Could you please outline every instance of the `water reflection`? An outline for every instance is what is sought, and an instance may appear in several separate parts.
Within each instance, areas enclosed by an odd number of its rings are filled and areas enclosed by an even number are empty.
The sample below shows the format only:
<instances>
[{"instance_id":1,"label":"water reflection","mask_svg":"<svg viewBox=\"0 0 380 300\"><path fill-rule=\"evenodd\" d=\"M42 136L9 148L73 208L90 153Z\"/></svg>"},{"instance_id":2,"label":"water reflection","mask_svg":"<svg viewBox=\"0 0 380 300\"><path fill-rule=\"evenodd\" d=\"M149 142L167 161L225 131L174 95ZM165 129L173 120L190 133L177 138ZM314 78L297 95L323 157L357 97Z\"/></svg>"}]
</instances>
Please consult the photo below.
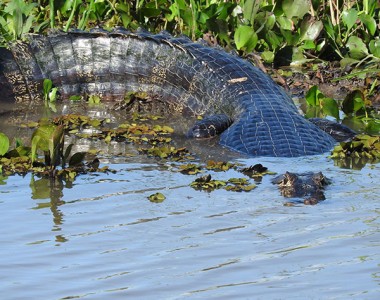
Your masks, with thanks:
<instances>
[{"instance_id":1,"label":"water reflection","mask_svg":"<svg viewBox=\"0 0 380 300\"><path fill-rule=\"evenodd\" d=\"M63 212L58 208L66 202L62 200L64 195L63 192L63 188L72 188L72 183L68 182L64 183L61 179L50 177L52 178L45 178L45 177L36 179L36 176L32 175L31 180L29 185L31 189L31 198L36 200L41 199L49 199L49 202L38 202L34 209L42 209L49 208L52 213L54 226L53 225L52 231L62 231L61 225L63 224ZM60 235L56 235L56 242L66 242L67 240L64 236Z\"/></svg>"},{"instance_id":2,"label":"water reflection","mask_svg":"<svg viewBox=\"0 0 380 300\"><path fill-rule=\"evenodd\" d=\"M348 157L344 158L334 159L334 165L340 167L338 168L347 169L360 170L362 169L368 164L376 163L378 161L364 157Z\"/></svg>"}]
</instances>

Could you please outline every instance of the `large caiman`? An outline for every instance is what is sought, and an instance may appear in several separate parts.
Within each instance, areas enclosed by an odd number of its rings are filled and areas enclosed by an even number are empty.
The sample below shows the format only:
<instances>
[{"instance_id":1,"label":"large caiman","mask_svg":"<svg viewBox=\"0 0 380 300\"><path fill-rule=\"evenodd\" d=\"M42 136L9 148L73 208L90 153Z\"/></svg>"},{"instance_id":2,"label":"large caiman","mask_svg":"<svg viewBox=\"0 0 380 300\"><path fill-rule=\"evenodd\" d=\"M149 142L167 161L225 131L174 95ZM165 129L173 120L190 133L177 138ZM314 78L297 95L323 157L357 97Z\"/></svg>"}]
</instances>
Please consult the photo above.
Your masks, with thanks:
<instances>
[{"instance_id":1,"label":"large caiman","mask_svg":"<svg viewBox=\"0 0 380 300\"><path fill-rule=\"evenodd\" d=\"M59 88L62 98L67 99L74 94L100 95L102 99L112 101L123 101L127 92L145 92L150 95L171 114L175 112L190 116L204 116L189 131L190 137L207 137L220 134L220 144L234 150L253 156L272 156L291 157L320 154L329 151L337 141L327 131L344 137L353 133L349 131L342 134L340 126L327 121L315 120L316 125L303 117L298 111L288 94L267 75L246 60L215 47L209 47L199 42L194 42L185 36L174 37L165 32L154 34L144 31L130 32L121 28L117 28L110 32L99 29L89 31L56 32L48 35L27 35L27 41L11 43L9 49L2 48L0 55L0 89L3 99L10 95L19 102L35 103L42 100L42 84L44 79L51 79L54 85Z\"/></svg>"}]
</instances>

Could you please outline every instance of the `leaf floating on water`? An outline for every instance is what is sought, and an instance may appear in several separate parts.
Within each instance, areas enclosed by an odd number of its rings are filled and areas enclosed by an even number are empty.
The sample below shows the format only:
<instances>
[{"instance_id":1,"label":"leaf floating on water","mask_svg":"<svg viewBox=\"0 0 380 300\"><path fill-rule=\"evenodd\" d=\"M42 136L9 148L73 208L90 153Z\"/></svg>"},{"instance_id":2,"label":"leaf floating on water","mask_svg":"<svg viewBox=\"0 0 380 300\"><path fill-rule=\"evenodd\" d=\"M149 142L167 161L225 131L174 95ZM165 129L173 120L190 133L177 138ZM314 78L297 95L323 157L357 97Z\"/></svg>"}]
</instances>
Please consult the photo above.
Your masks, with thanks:
<instances>
[{"instance_id":1,"label":"leaf floating on water","mask_svg":"<svg viewBox=\"0 0 380 300\"><path fill-rule=\"evenodd\" d=\"M361 169L367 162L375 163L380 161L380 136L362 135L357 135L352 141L346 142L342 142L338 145L334 147L333 152L332 150L331 158L335 159L335 163L342 167L347 167L355 169Z\"/></svg>"},{"instance_id":2,"label":"leaf floating on water","mask_svg":"<svg viewBox=\"0 0 380 300\"><path fill-rule=\"evenodd\" d=\"M165 159L169 158L174 160L183 159L188 155L188 150L184 147L180 148L176 148L173 146L163 146L161 147L153 147L146 149L147 148L142 148L138 149L139 152L146 155L160 158Z\"/></svg>"},{"instance_id":3,"label":"leaf floating on water","mask_svg":"<svg viewBox=\"0 0 380 300\"><path fill-rule=\"evenodd\" d=\"M197 174L201 172L202 172L202 167L200 165L194 164L184 164L179 166L180 171L182 174L193 175Z\"/></svg>"},{"instance_id":4,"label":"leaf floating on water","mask_svg":"<svg viewBox=\"0 0 380 300\"><path fill-rule=\"evenodd\" d=\"M241 191L249 192L257 186L249 183L248 179L244 178L232 178L226 181L224 180L212 180L211 175L209 174L196 179L189 185L196 190L202 190L210 192L216 189L222 188L228 191L243 192Z\"/></svg>"},{"instance_id":5,"label":"leaf floating on water","mask_svg":"<svg viewBox=\"0 0 380 300\"><path fill-rule=\"evenodd\" d=\"M216 180L212 180L210 175L209 174L198 178L191 183L190 186L195 189L198 190L202 190L210 192L216 189L217 189L221 188L227 184L226 181Z\"/></svg>"},{"instance_id":6,"label":"leaf floating on water","mask_svg":"<svg viewBox=\"0 0 380 300\"><path fill-rule=\"evenodd\" d=\"M265 175L272 175L276 174L276 172L268 171L268 169L261 164L255 164L255 165L248 167L240 169L240 173L241 171L243 174L252 178L260 178L264 176Z\"/></svg>"},{"instance_id":7,"label":"leaf floating on water","mask_svg":"<svg viewBox=\"0 0 380 300\"><path fill-rule=\"evenodd\" d=\"M207 161L206 169L216 171L226 171L230 169L235 167L237 165L227 162L217 162L212 160L208 160L210 161Z\"/></svg>"},{"instance_id":8,"label":"leaf floating on water","mask_svg":"<svg viewBox=\"0 0 380 300\"><path fill-rule=\"evenodd\" d=\"M167 198L161 193L156 193L154 194L153 194L149 196L148 197L149 201L155 203L161 203Z\"/></svg>"}]
</instances>

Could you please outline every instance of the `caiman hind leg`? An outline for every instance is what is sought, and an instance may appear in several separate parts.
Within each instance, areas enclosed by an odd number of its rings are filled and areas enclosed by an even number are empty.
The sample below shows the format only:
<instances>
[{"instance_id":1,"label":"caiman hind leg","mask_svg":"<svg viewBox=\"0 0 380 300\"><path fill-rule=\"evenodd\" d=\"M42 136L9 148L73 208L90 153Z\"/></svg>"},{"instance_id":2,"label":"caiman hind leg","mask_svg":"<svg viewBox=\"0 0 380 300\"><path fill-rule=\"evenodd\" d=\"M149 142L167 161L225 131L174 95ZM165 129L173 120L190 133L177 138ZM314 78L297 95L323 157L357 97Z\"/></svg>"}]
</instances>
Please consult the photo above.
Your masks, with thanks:
<instances>
[{"instance_id":1,"label":"caiman hind leg","mask_svg":"<svg viewBox=\"0 0 380 300\"><path fill-rule=\"evenodd\" d=\"M197 138L208 138L213 137L220 134L228 128L234 121L228 116L223 114L214 115L208 116L196 122L192 128L188 131L188 137Z\"/></svg>"}]
</instances>

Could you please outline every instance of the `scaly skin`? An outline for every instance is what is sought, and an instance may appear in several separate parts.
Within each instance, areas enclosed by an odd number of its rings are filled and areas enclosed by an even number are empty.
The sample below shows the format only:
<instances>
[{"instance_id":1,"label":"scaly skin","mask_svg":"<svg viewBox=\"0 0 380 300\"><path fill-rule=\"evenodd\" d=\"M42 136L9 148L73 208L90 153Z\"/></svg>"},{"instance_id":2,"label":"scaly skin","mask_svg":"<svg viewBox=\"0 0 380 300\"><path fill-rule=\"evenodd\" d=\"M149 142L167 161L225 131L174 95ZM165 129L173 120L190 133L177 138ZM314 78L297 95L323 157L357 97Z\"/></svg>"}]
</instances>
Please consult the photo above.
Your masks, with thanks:
<instances>
[{"instance_id":1,"label":"scaly skin","mask_svg":"<svg viewBox=\"0 0 380 300\"><path fill-rule=\"evenodd\" d=\"M0 82L0 88L5 90L11 88L14 97L20 102L41 100L41 88L43 79L50 78L59 89L63 98L80 94L97 94L110 101L123 101L125 93L143 91L170 107L170 114L174 111L187 115L198 115L211 116L216 114L225 116L217 120L230 120L222 128L228 127L221 135L220 140L221 144L234 150L254 156L278 156L287 157L320 154L330 150L335 142L333 138L300 115L289 96L268 76L245 60L216 48L212 48L196 43L185 37L176 38L166 33L155 35L143 31L132 33L119 28L110 33L100 30L90 33L83 32L55 33L47 36L39 35L30 35L27 43L18 42L11 45L12 58L2 55Z\"/></svg>"}]
</instances>

